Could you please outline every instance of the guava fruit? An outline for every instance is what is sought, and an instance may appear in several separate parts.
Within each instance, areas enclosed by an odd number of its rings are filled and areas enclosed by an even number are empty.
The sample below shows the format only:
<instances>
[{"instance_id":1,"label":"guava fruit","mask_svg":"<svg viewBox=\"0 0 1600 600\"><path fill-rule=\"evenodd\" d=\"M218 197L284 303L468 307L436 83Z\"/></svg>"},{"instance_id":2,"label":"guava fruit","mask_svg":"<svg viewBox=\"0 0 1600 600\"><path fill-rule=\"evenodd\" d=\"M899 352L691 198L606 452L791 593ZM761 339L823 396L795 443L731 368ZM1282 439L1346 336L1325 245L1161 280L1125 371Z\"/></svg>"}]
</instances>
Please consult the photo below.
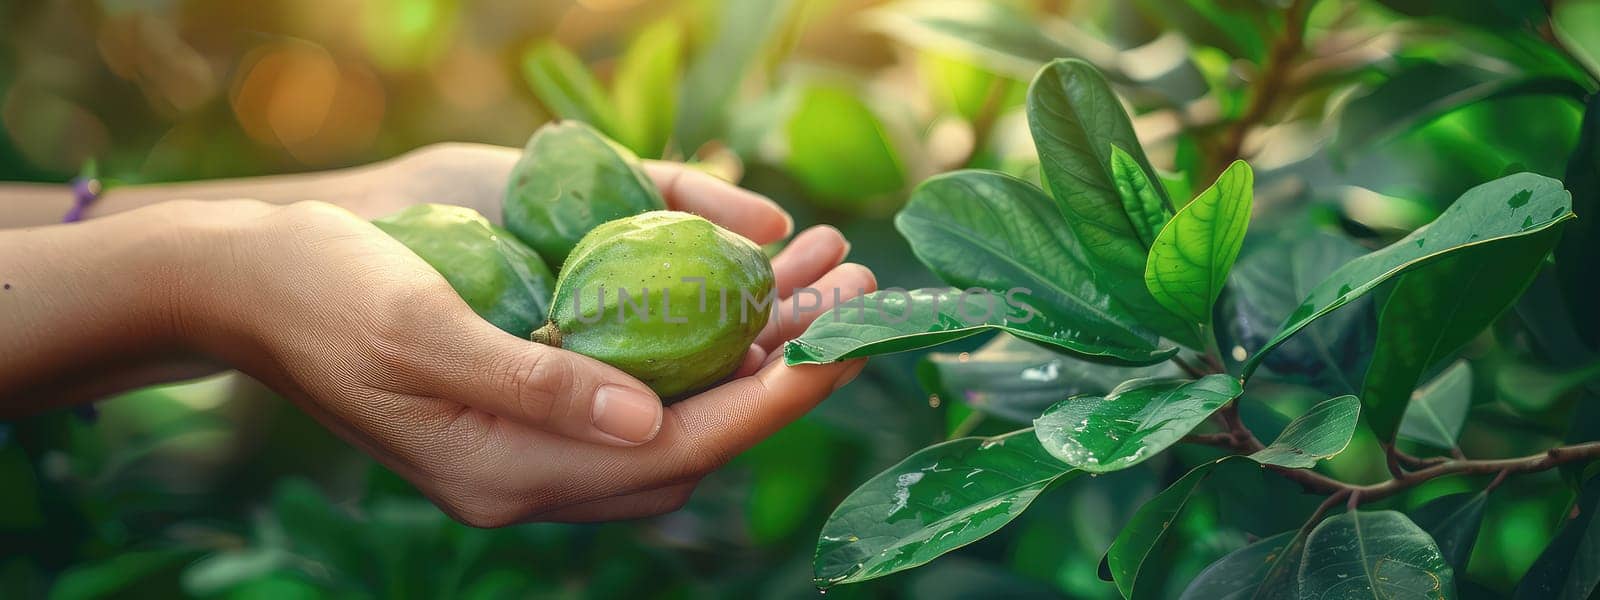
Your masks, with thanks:
<instances>
[{"instance_id":1,"label":"guava fruit","mask_svg":"<svg viewBox=\"0 0 1600 600\"><path fill-rule=\"evenodd\" d=\"M507 229L538 252L552 271L558 271L571 250L586 234L603 223L653 210L665 210L665 202L633 153L582 122L569 120L546 125L535 132L512 171L503 205L503 221Z\"/></svg>"},{"instance_id":2,"label":"guava fruit","mask_svg":"<svg viewBox=\"0 0 1600 600\"><path fill-rule=\"evenodd\" d=\"M603 224L585 236L571 252L559 275L547 325L532 334L533 341L564 348L601 360L642 380L666 400L703 389L736 370L751 343L768 322L769 311L774 305L774 273L763 251L752 242L700 217L683 212L653 211Z\"/></svg>"},{"instance_id":3,"label":"guava fruit","mask_svg":"<svg viewBox=\"0 0 1600 600\"><path fill-rule=\"evenodd\" d=\"M525 337L544 323L554 286L554 278L539 255L504 230L469 208L425 203L375 220L375 225L409 248L442 275L474 311L495 326L514 335Z\"/></svg>"}]
</instances>

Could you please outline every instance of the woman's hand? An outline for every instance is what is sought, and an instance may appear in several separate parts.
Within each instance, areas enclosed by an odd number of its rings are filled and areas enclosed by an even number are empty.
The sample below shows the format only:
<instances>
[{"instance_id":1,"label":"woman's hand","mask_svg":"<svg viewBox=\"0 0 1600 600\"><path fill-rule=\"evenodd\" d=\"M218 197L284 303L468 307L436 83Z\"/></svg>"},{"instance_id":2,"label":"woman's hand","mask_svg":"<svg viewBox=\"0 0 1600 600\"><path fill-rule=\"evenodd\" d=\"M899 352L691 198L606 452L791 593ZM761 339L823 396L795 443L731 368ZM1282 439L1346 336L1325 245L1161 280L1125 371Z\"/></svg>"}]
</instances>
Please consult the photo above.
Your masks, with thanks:
<instances>
[{"instance_id":1,"label":"woman's hand","mask_svg":"<svg viewBox=\"0 0 1600 600\"><path fill-rule=\"evenodd\" d=\"M433 269L357 215L325 203L279 206L253 201L170 202L86 225L23 232L34 236L58 229L88 240L113 238L126 228L167 232L136 244L144 257L127 279L145 287L121 292L154 297L135 319L149 327L138 335L240 368L294 401L318 420L408 479L450 514L471 525L492 526L530 520L602 520L638 517L672 510L685 501L700 477L803 413L858 373L861 363L790 367L780 361L780 347L826 309L836 287L844 300L875 288L872 274L858 265L841 265L848 246L831 227L802 232L773 262L781 297L798 287L819 288L826 305L812 312L777 311L735 379L665 409L647 387L622 372L588 358L507 335L476 316ZM768 200L684 168L657 162L650 167L672 208L699 212L760 243L777 241L789 231L788 217ZM49 293L47 280L28 279L33 293ZM396 207L372 205L375 215Z\"/></svg>"},{"instance_id":2,"label":"woman's hand","mask_svg":"<svg viewBox=\"0 0 1600 600\"><path fill-rule=\"evenodd\" d=\"M699 478L803 413L858 373L860 364L790 367L777 360L779 347L819 314L779 310L752 356L774 358L745 369L750 374L665 409L647 387L618 370L576 354L539 345L507 335L478 318L428 266L357 216L325 204L297 204L285 208L241 204L230 211L258 213L238 229L221 234L228 252L212 252L186 296L200 300L177 321L205 348L261 379L411 481L448 512L470 525L493 526L533 519L580 520L631 518L672 510L685 501ZM821 227L803 234L774 261L780 288L838 289L844 299L875 287L870 271L855 265L840 265L847 247L835 231ZM707 179L663 185L676 208L689 208L683 194L730 209L744 203L734 229L763 243L782 235L788 224L766 201Z\"/></svg>"}]
</instances>

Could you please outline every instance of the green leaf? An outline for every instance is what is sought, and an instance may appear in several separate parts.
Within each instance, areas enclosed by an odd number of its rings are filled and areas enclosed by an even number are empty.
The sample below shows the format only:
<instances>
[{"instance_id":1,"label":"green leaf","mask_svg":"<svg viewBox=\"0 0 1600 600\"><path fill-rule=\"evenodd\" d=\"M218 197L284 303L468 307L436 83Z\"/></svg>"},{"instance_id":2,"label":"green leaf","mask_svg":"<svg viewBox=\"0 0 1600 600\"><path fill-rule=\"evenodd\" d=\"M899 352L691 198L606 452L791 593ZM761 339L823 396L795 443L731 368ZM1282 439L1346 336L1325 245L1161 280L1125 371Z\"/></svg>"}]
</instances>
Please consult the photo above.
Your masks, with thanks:
<instances>
[{"instance_id":1,"label":"green leaf","mask_svg":"<svg viewBox=\"0 0 1600 600\"><path fill-rule=\"evenodd\" d=\"M675 122L676 104L685 45L681 28L675 21L666 20L647 27L636 36L618 62L612 86L621 131L618 135L637 155L659 159L662 155Z\"/></svg>"},{"instance_id":2,"label":"green leaf","mask_svg":"<svg viewBox=\"0 0 1600 600\"><path fill-rule=\"evenodd\" d=\"M1030 17L1002 3L989 1L955 3L936 0L908 0L888 4L864 14L864 24L914 48L967 58L1001 73L1020 78L1032 77L1045 62L1069 53L1066 48L1045 36Z\"/></svg>"},{"instance_id":3,"label":"green leaf","mask_svg":"<svg viewBox=\"0 0 1600 600\"><path fill-rule=\"evenodd\" d=\"M1171 211L1158 193L1152 181L1133 157L1120 147L1113 146L1111 169L1116 190L1140 240L1148 248L1154 245L1161 230L1172 217Z\"/></svg>"},{"instance_id":4,"label":"green leaf","mask_svg":"<svg viewBox=\"0 0 1600 600\"><path fill-rule=\"evenodd\" d=\"M1465 572L1481 527L1488 501L1488 493L1484 491L1454 494L1437 498L1411 512L1410 518L1434 539L1447 563L1457 572Z\"/></svg>"},{"instance_id":5,"label":"green leaf","mask_svg":"<svg viewBox=\"0 0 1600 600\"><path fill-rule=\"evenodd\" d=\"M1214 562L1192 580L1181 596L1180 600L1241 600L1253 598L1278 600L1295 598L1299 595L1294 578L1303 556L1305 537L1303 530L1294 530L1271 536L1239 549Z\"/></svg>"},{"instance_id":6,"label":"green leaf","mask_svg":"<svg viewBox=\"0 0 1600 600\"><path fill-rule=\"evenodd\" d=\"M997 330L1097 361L1130 364L1151 364L1168 359L1176 350L1140 352L1079 341L1070 326L1040 312L1023 296L945 288L929 288L916 290L882 290L841 305L818 317L803 334L785 345L785 359L789 365L825 363L930 347L989 331Z\"/></svg>"},{"instance_id":7,"label":"green leaf","mask_svg":"<svg viewBox=\"0 0 1600 600\"><path fill-rule=\"evenodd\" d=\"M1147 569L1146 561L1154 560L1153 555L1201 484L1225 463L1247 459L1261 464L1292 468L1311 468L1319 461L1337 455L1349 444L1357 425L1361 402L1353 396L1346 395L1321 402L1287 425L1273 443L1247 457L1229 456L1194 468L1178 481L1141 507L1118 537L1107 554L1107 561L1114 580L1126 598L1155 597L1166 585L1170 574L1166 568ZM1223 573L1213 573L1211 577L1223 577ZM1226 577L1238 577L1233 572ZM1222 585L1219 581L1207 585Z\"/></svg>"},{"instance_id":8,"label":"green leaf","mask_svg":"<svg viewBox=\"0 0 1600 600\"><path fill-rule=\"evenodd\" d=\"M558 272L566 257L581 238L597 226L609 221L653 210L665 210L664 200L633 154L583 122L565 121L545 125L534 133L512 171L503 206L503 221L506 228L540 255L553 272Z\"/></svg>"},{"instance_id":9,"label":"green leaf","mask_svg":"<svg viewBox=\"0 0 1600 600\"><path fill-rule=\"evenodd\" d=\"M1171 361L1143 367L1122 367L1088 362L1009 335L1000 335L971 353L930 353L918 365L918 377L926 390L946 398L959 399L978 411L1016 422L1029 423L1047 408L1065 396L1084 394L1105 394L1129 379L1152 377L1175 377L1182 373Z\"/></svg>"},{"instance_id":10,"label":"green leaf","mask_svg":"<svg viewBox=\"0 0 1600 600\"><path fill-rule=\"evenodd\" d=\"M1046 450L1052 455L1076 468L1095 473L1115 471L1135 465L1159 453L1189 433L1220 407L1243 393L1239 381L1230 376L1215 374L1193 381L1178 379L1145 379L1126 382L1106 396L1076 396L1057 403L1035 421L1035 433Z\"/></svg>"},{"instance_id":11,"label":"green leaf","mask_svg":"<svg viewBox=\"0 0 1600 600\"><path fill-rule=\"evenodd\" d=\"M1600 278L1593 277L1593 266L1600 263L1600 93L1588 101L1580 128L1580 136L1567 165L1563 181L1573 195L1573 208L1580 218L1568 226L1555 252L1560 288L1577 337L1585 342L1591 350L1600 350L1600 311L1586 309L1596 297L1600 297Z\"/></svg>"},{"instance_id":12,"label":"green leaf","mask_svg":"<svg viewBox=\"0 0 1600 600\"><path fill-rule=\"evenodd\" d=\"M1522 173L1501 178L1470 189L1433 222L1385 248L1351 261L1317 285L1280 327L1278 333L1244 365L1244 374L1247 379L1260 364L1264 356L1286 340L1316 320L1362 296L1380 284L1396 276L1446 257L1466 248L1496 245L1500 242L1541 233L1573 218L1570 196L1557 181L1530 173Z\"/></svg>"},{"instance_id":13,"label":"green leaf","mask_svg":"<svg viewBox=\"0 0 1600 600\"><path fill-rule=\"evenodd\" d=\"M1019 515L1048 485L1073 472L1069 467L1052 458L1038 444L1031 430L1023 430L992 438L963 438L925 448L859 486L831 515L823 527L814 559L815 583L820 587L863 581L925 564L941 555L989 535Z\"/></svg>"},{"instance_id":14,"label":"green leaf","mask_svg":"<svg viewBox=\"0 0 1600 600\"><path fill-rule=\"evenodd\" d=\"M1230 348L1227 358L1232 359L1240 349L1250 354L1262 348L1276 331L1276 326L1287 318L1316 285L1346 263L1368 252L1346 237L1303 227L1289 227L1263 242L1248 246L1234 267L1217 328L1219 336ZM1370 299L1362 299L1315 322L1268 356L1263 363L1276 380L1305 384L1331 395L1359 393L1375 332L1375 314Z\"/></svg>"},{"instance_id":15,"label":"green leaf","mask_svg":"<svg viewBox=\"0 0 1600 600\"><path fill-rule=\"evenodd\" d=\"M560 118L585 121L608 135L619 135L618 120L614 108L605 91L580 59L568 49L554 41L544 41L531 46L522 56L522 70L525 79L542 105L552 114Z\"/></svg>"},{"instance_id":16,"label":"green leaf","mask_svg":"<svg viewBox=\"0 0 1600 600\"><path fill-rule=\"evenodd\" d=\"M1333 146L1336 153L1343 153L1378 144L1420 126L1455 109L1480 101L1525 95L1551 94L1582 97L1584 89L1568 79L1557 77L1509 77L1505 74L1468 65L1423 62L1399 71L1363 95L1350 101L1340 112Z\"/></svg>"},{"instance_id":17,"label":"green leaf","mask_svg":"<svg viewBox=\"0 0 1600 600\"><path fill-rule=\"evenodd\" d=\"M1298 588L1319 597L1329 593L1340 597L1408 598L1434 598L1446 600L1456 597L1454 573L1431 537L1403 514L1392 511L1355 511L1328 518L1317 526L1307 538L1302 562L1298 574Z\"/></svg>"},{"instance_id":18,"label":"green leaf","mask_svg":"<svg viewBox=\"0 0 1600 600\"><path fill-rule=\"evenodd\" d=\"M800 95L797 106L784 127L788 144L786 163L791 173L821 201L836 209L853 210L860 201L898 191L906 184L899 156L880 119L864 101L858 90L838 85L813 85L806 88Z\"/></svg>"},{"instance_id":19,"label":"green leaf","mask_svg":"<svg viewBox=\"0 0 1600 600\"><path fill-rule=\"evenodd\" d=\"M1212 331L1212 308L1228 280L1228 276L1242 246L1251 213L1253 174L1247 163L1235 160L1218 178L1216 182L1178 212L1161 232L1150 250L1143 276L1147 287L1156 300L1175 314L1202 327L1205 335Z\"/></svg>"},{"instance_id":20,"label":"green leaf","mask_svg":"<svg viewBox=\"0 0 1600 600\"><path fill-rule=\"evenodd\" d=\"M895 225L910 244L915 255L948 285L964 288L979 288L1021 299L1054 322L1067 326L1058 331L1064 346L1085 348L1084 355L1111 355L1133 363L1159 353L1157 336L1149 331L1106 289L1085 256L1087 244L1069 228L1060 226L1060 218L1042 191L1028 183L1001 173L968 170L936 176L918 186L907 206L896 216Z\"/></svg>"},{"instance_id":21,"label":"green leaf","mask_svg":"<svg viewBox=\"0 0 1600 600\"><path fill-rule=\"evenodd\" d=\"M1469 362L1459 361L1414 392L1397 432L1399 437L1445 449L1455 448L1457 439L1466 420L1471 403L1472 383L1472 370Z\"/></svg>"},{"instance_id":22,"label":"green leaf","mask_svg":"<svg viewBox=\"0 0 1600 600\"><path fill-rule=\"evenodd\" d=\"M1266 447L1250 455L1251 459L1262 463L1291 468L1312 468L1320 461L1335 456L1344 450L1354 435L1361 406L1360 402L1355 396L1347 395L1329 399L1317 404L1304 414L1290 422L1274 441Z\"/></svg>"},{"instance_id":23,"label":"green leaf","mask_svg":"<svg viewBox=\"0 0 1600 600\"><path fill-rule=\"evenodd\" d=\"M1529 569L1515 591L1514 597L1518 600L1576 600L1590 598L1600 584L1600 519L1595 518L1600 511L1600 477L1591 478L1584 484L1574 507L1575 515L1564 523L1557 534Z\"/></svg>"},{"instance_id":24,"label":"green leaf","mask_svg":"<svg viewBox=\"0 0 1600 600\"><path fill-rule=\"evenodd\" d=\"M1367 421L1382 443L1392 443L1412 394L1425 373L1467 343L1508 309L1527 287L1557 240L1559 228L1553 227L1535 234L1512 238L1493 245L1471 246L1399 277L1380 313L1377 343L1361 396L1367 411Z\"/></svg>"},{"instance_id":25,"label":"green leaf","mask_svg":"<svg viewBox=\"0 0 1600 600\"><path fill-rule=\"evenodd\" d=\"M405 245L441 274L450 285L476 313L495 326L523 339L546 322L554 286L554 277L538 254L518 240L509 232L496 226L470 208L424 203L372 221L376 226Z\"/></svg>"},{"instance_id":26,"label":"green leaf","mask_svg":"<svg viewBox=\"0 0 1600 600\"><path fill-rule=\"evenodd\" d=\"M729 109L744 79L777 40L776 33L782 30L796 12L797 1L791 0L720 0L715 8L705 11L709 15L716 15L715 36L701 49L684 76L678 108L676 140L683 154L690 157L703 145L726 134Z\"/></svg>"},{"instance_id":27,"label":"green leaf","mask_svg":"<svg viewBox=\"0 0 1600 600\"><path fill-rule=\"evenodd\" d=\"M1600 81L1600 0L1558 0L1552 3L1552 11L1550 21L1553 32L1570 54L1584 64L1592 76Z\"/></svg>"},{"instance_id":28,"label":"green leaf","mask_svg":"<svg viewBox=\"0 0 1600 600\"><path fill-rule=\"evenodd\" d=\"M1041 174L1068 226L1084 249L1083 259L1106 292L1121 303L1129 315L1161 335L1195 349L1204 349L1192 326L1159 304L1143 283L1148 253L1117 192L1112 167L1112 147L1125 150L1152 181L1157 176L1146 158L1126 113L1099 70L1080 60L1056 60L1042 69L1029 87L1027 106L1028 121L1041 163ZM1163 187L1154 188L1168 208L1171 204Z\"/></svg>"},{"instance_id":29,"label":"green leaf","mask_svg":"<svg viewBox=\"0 0 1600 600\"><path fill-rule=\"evenodd\" d=\"M1140 586L1141 578L1164 577L1166 569L1143 569L1147 560L1151 560L1160 542L1177 523L1179 515L1198 491L1202 482L1210 476L1217 462L1204 464L1191 470L1176 482L1144 504L1118 535L1106 553L1106 564L1118 589L1127 599L1156 597L1147 589L1160 587L1159 582L1151 581Z\"/></svg>"}]
</instances>

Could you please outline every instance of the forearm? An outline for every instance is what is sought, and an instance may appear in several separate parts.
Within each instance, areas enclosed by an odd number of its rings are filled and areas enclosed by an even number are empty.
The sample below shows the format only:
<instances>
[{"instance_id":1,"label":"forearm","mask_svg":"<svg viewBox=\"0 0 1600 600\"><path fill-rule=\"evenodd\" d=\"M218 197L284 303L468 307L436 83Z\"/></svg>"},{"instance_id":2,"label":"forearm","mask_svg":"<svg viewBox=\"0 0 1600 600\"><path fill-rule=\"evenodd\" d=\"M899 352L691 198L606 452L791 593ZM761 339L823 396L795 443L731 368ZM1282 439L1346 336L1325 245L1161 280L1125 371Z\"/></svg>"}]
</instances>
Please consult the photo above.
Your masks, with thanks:
<instances>
[{"instance_id":1,"label":"forearm","mask_svg":"<svg viewBox=\"0 0 1600 600\"><path fill-rule=\"evenodd\" d=\"M369 187L374 178L366 176L372 170L381 168L382 164L335 171L165 184L118 186L110 188L87 209L86 218L104 217L171 200L216 200L248 198L274 204L284 204L313 199L343 205L359 203L370 193ZM42 226L60 222L74 202L71 186L63 184L0 183L0 229Z\"/></svg>"},{"instance_id":2,"label":"forearm","mask_svg":"<svg viewBox=\"0 0 1600 600\"><path fill-rule=\"evenodd\" d=\"M168 359L183 352L175 324L175 295L182 293L181 260L176 260L170 218L158 208L80 224L0 231L0 333L0 417L30 413L122 387L109 373L119 373L138 378L161 378L153 371L170 367Z\"/></svg>"}]
</instances>

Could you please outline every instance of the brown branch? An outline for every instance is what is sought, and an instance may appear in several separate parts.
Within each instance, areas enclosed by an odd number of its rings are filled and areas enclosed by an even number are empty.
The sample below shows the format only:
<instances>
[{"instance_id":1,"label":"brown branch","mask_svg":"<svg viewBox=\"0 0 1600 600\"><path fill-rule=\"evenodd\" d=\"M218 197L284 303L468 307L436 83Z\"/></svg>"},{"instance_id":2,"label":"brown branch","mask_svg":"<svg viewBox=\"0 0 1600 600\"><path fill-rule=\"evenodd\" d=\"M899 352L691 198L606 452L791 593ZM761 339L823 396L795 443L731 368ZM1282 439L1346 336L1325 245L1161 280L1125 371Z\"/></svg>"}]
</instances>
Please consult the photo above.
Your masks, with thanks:
<instances>
[{"instance_id":1,"label":"brown branch","mask_svg":"<svg viewBox=\"0 0 1600 600\"><path fill-rule=\"evenodd\" d=\"M1541 472L1566 463L1589 459L1600 459L1600 442L1589 442L1553 448L1541 453L1516 458L1477 460L1451 459L1412 459L1430 464L1414 471L1401 471L1402 475L1380 483L1365 485L1347 483L1308 469L1294 469L1270 465L1266 467L1299 484L1309 492L1333 495L1352 494L1352 502L1363 503L1381 500L1403 492L1435 478L1450 475L1497 475L1489 489L1496 487L1509 475ZM1229 431L1225 433L1185 436L1184 441L1224 448L1240 454L1250 454L1264 446L1238 418L1236 402L1217 411ZM1404 460L1396 457L1403 453L1389 454L1396 461Z\"/></svg>"},{"instance_id":2,"label":"brown branch","mask_svg":"<svg viewBox=\"0 0 1600 600\"><path fill-rule=\"evenodd\" d=\"M1285 10L1285 27L1270 49L1257 83L1253 88L1245 112L1225 132L1220 147L1212 155L1211 176L1215 176L1236 159L1243 158L1243 147L1249 133L1270 115L1289 86L1291 73L1296 60L1305 49L1304 42L1306 16L1314 2L1310 0L1294 0Z\"/></svg>"}]
</instances>

